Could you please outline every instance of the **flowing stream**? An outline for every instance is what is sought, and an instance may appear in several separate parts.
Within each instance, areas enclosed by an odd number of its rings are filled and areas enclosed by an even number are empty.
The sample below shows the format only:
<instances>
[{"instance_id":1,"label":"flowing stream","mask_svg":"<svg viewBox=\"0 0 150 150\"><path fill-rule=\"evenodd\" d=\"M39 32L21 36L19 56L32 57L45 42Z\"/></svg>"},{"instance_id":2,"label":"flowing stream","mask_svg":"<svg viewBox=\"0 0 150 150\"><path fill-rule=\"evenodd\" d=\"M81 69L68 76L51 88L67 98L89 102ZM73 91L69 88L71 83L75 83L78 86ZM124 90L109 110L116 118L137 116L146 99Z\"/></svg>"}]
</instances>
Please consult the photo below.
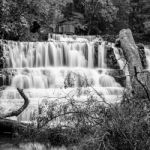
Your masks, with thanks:
<instances>
[{"instance_id":1,"label":"flowing stream","mask_svg":"<svg viewBox=\"0 0 150 150\"><path fill-rule=\"evenodd\" d=\"M73 148L74 147L70 148L67 148L63 146L61 147L52 147L47 144L32 143L21 143L23 144L16 145L16 146L12 144L4 144L0 145L0 150L72 150ZM74 150L78 150L76 149L74 148Z\"/></svg>"}]
</instances>

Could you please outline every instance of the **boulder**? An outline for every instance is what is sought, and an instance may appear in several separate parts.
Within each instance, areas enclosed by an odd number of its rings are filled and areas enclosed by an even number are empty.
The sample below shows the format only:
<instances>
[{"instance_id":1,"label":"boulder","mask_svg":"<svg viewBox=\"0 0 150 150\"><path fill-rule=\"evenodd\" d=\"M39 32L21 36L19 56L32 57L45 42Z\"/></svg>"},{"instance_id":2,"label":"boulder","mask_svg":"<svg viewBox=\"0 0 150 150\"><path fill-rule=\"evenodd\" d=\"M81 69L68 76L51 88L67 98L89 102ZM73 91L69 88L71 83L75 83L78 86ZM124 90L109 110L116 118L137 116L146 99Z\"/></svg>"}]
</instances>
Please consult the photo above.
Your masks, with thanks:
<instances>
[{"instance_id":1,"label":"boulder","mask_svg":"<svg viewBox=\"0 0 150 150\"><path fill-rule=\"evenodd\" d=\"M141 62L140 56L138 50L138 48L135 43L132 33L130 29L124 29L120 31L119 37L121 45L122 51L123 49L124 56L127 62L128 68L129 71L131 84L133 92L136 97L143 98L148 98L150 101L149 95L150 83L150 74L149 72L145 72Z\"/></svg>"}]
</instances>

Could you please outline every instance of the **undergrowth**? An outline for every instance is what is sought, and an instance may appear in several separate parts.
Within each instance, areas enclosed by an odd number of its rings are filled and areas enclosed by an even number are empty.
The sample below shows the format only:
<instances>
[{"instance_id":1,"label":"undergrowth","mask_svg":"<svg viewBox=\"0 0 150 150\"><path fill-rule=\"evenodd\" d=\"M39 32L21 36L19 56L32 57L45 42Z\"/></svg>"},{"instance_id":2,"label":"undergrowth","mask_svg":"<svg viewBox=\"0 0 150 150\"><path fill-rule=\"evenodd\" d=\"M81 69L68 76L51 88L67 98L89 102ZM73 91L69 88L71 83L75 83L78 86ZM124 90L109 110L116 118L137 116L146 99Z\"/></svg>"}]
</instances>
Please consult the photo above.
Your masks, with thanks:
<instances>
[{"instance_id":1,"label":"undergrowth","mask_svg":"<svg viewBox=\"0 0 150 150\"><path fill-rule=\"evenodd\" d=\"M129 99L128 96L124 96L124 97L121 103L107 104L105 100L99 95L102 100L101 101L93 96L89 97L88 101L82 102L76 102L75 100L71 99L59 106L56 102L51 102L45 101L46 105L48 109L45 112L44 105L40 107L41 114L38 117L38 128L35 133L30 137L36 140L46 140L52 144L50 145L63 145L67 146L74 145L76 146L78 150L148 150L150 147L150 130L149 103L147 99L143 100L138 99L133 97Z\"/></svg>"}]
</instances>

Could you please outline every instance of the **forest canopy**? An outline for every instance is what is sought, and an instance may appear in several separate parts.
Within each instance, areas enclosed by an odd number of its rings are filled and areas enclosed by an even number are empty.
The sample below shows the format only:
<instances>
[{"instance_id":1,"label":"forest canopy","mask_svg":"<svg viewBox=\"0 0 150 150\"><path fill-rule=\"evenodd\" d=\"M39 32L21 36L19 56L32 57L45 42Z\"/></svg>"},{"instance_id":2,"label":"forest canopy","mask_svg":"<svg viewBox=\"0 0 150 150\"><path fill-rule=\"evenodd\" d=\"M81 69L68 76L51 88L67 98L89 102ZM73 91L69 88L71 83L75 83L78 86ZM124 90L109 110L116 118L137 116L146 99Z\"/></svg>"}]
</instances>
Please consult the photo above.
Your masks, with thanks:
<instances>
[{"instance_id":1,"label":"forest canopy","mask_svg":"<svg viewBox=\"0 0 150 150\"><path fill-rule=\"evenodd\" d=\"M133 31L143 33L149 34L149 18L144 19L144 15L145 16L149 17L150 15L147 15L147 11L145 11L150 5L148 5L145 2L142 7L138 8L141 10L137 10L137 8L141 3L128 0L121 2L118 0L56 0L58 1L52 0L2 0L0 3L0 34L1 38L7 39L18 40L31 40L32 34L35 39L41 40L45 40L48 33L53 32L57 32L56 28L60 23L64 23L71 22L75 27L75 34L105 34L118 33L119 29L130 27ZM147 6L145 9L145 4Z\"/></svg>"}]
</instances>

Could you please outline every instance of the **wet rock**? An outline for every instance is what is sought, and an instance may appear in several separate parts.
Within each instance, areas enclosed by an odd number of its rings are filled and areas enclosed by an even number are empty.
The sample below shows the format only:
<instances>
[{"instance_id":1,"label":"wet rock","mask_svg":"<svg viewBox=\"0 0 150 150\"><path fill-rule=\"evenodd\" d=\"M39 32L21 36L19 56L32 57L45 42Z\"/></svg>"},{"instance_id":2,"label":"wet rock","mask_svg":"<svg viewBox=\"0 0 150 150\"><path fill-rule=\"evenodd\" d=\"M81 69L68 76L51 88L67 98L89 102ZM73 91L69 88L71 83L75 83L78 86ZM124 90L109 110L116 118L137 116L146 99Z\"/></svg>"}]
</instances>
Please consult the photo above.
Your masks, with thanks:
<instances>
[{"instance_id":1,"label":"wet rock","mask_svg":"<svg viewBox=\"0 0 150 150\"><path fill-rule=\"evenodd\" d=\"M146 56L144 48L144 45L140 43L138 44L137 45L138 49L141 61L143 68L146 69L147 65Z\"/></svg>"},{"instance_id":2,"label":"wet rock","mask_svg":"<svg viewBox=\"0 0 150 150\"><path fill-rule=\"evenodd\" d=\"M99 43L95 43L94 48L94 66L97 67L98 67L98 49Z\"/></svg>"},{"instance_id":3,"label":"wet rock","mask_svg":"<svg viewBox=\"0 0 150 150\"><path fill-rule=\"evenodd\" d=\"M142 43L138 43L137 46L139 49L144 49L144 45Z\"/></svg>"},{"instance_id":4,"label":"wet rock","mask_svg":"<svg viewBox=\"0 0 150 150\"><path fill-rule=\"evenodd\" d=\"M108 68L116 69L120 69L119 65L115 56L113 48L109 46L106 46L106 61Z\"/></svg>"},{"instance_id":5,"label":"wet rock","mask_svg":"<svg viewBox=\"0 0 150 150\"><path fill-rule=\"evenodd\" d=\"M120 47L121 46L120 39L116 39L115 44L116 47Z\"/></svg>"},{"instance_id":6,"label":"wet rock","mask_svg":"<svg viewBox=\"0 0 150 150\"><path fill-rule=\"evenodd\" d=\"M123 70L115 69L116 70L109 71L109 75L114 77L117 82L123 87L126 87L126 77Z\"/></svg>"},{"instance_id":7,"label":"wet rock","mask_svg":"<svg viewBox=\"0 0 150 150\"><path fill-rule=\"evenodd\" d=\"M0 69L5 68L7 67L6 58L4 57L0 57Z\"/></svg>"},{"instance_id":8,"label":"wet rock","mask_svg":"<svg viewBox=\"0 0 150 150\"><path fill-rule=\"evenodd\" d=\"M3 51L2 42L0 40L0 68L3 68L3 60L2 59L3 55Z\"/></svg>"},{"instance_id":9,"label":"wet rock","mask_svg":"<svg viewBox=\"0 0 150 150\"><path fill-rule=\"evenodd\" d=\"M8 67L7 66L6 59L7 55L7 52L4 52L3 48L3 44L6 44L6 41L5 40L1 40L0 43L0 69Z\"/></svg>"},{"instance_id":10,"label":"wet rock","mask_svg":"<svg viewBox=\"0 0 150 150\"><path fill-rule=\"evenodd\" d=\"M0 72L0 86L8 86L12 83L11 82L12 77L16 74L14 70L12 70L2 69Z\"/></svg>"}]
</instances>

